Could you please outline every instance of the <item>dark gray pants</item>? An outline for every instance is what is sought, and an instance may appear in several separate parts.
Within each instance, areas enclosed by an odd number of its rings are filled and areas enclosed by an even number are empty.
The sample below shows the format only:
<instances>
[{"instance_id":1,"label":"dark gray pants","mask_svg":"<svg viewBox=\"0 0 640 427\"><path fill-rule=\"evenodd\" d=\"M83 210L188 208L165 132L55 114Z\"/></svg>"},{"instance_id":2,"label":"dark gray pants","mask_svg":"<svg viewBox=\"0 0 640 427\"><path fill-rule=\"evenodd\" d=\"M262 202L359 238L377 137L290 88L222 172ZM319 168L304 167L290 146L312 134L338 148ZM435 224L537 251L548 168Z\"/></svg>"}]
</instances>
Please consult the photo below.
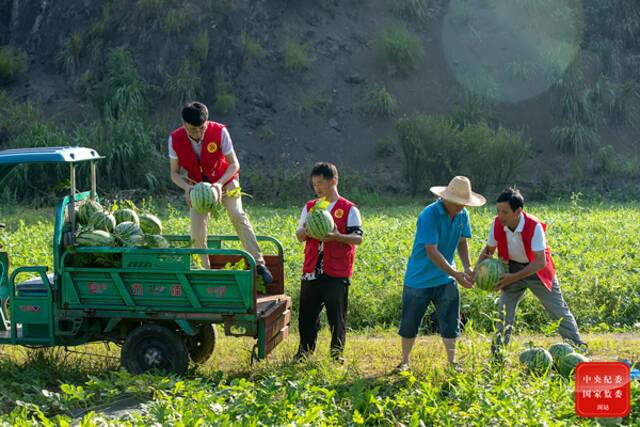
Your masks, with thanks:
<instances>
[{"instance_id":1,"label":"dark gray pants","mask_svg":"<svg viewBox=\"0 0 640 427\"><path fill-rule=\"evenodd\" d=\"M500 297L498 303L499 321L496 326L496 336L494 342L494 349L509 342L513 326L515 322L517 307L524 295L528 288L538 298L552 320L562 319L558 331L561 336L578 344L583 344L576 321L562 295L557 277L553 278L551 293L535 274L512 284L505 288ZM509 261L509 269L511 273L518 272L528 265Z\"/></svg>"}]
</instances>

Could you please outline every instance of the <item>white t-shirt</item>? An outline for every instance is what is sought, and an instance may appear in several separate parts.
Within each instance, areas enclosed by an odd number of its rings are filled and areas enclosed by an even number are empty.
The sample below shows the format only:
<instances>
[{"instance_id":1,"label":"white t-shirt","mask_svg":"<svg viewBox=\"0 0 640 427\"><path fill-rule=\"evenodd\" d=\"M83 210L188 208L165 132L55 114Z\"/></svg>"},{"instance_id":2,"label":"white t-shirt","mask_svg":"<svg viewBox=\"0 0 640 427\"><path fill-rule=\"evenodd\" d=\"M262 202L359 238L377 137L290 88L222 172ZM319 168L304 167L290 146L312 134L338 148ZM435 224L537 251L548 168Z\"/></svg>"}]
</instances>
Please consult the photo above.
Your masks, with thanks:
<instances>
[{"instance_id":1,"label":"white t-shirt","mask_svg":"<svg viewBox=\"0 0 640 427\"><path fill-rule=\"evenodd\" d=\"M526 254L521 234L525 223L524 215L521 214L519 222L515 230L511 231L508 226L504 226L508 248L509 259L519 263L528 263L530 262ZM531 248L533 252L540 252L546 250L546 237L541 224L536 224L531 242ZM494 226L492 225L489 232L489 236L486 244L494 249L497 245L497 241L494 236Z\"/></svg>"},{"instance_id":2,"label":"white t-shirt","mask_svg":"<svg viewBox=\"0 0 640 427\"><path fill-rule=\"evenodd\" d=\"M349 214L347 220L347 227L361 227L362 223L360 213L356 206L352 206L350 210L349 209ZM308 213L307 210L307 206L305 205L302 211L299 223L299 228L303 228L304 223L306 222L306 218ZM330 212L334 207L336 202L333 202L325 209Z\"/></svg>"},{"instance_id":3,"label":"white t-shirt","mask_svg":"<svg viewBox=\"0 0 640 427\"><path fill-rule=\"evenodd\" d=\"M233 151L233 144L229 133L226 127L222 129L221 146L221 150L224 155L230 155ZM188 136L189 140L190 141L197 158L200 159L201 147L202 140L197 141ZM178 157L172 145L172 138L173 137L169 136L168 141L168 148L169 158L173 159L177 159Z\"/></svg>"}]
</instances>

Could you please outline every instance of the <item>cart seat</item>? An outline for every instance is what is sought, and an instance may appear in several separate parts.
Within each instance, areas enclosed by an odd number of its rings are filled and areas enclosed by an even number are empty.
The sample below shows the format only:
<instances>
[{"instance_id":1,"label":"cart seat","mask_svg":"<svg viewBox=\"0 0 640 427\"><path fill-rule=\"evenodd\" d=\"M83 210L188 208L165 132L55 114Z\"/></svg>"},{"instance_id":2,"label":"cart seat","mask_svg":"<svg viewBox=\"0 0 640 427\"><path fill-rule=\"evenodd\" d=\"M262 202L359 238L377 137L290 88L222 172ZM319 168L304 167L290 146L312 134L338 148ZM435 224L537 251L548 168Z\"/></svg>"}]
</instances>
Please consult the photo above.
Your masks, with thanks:
<instances>
[{"instance_id":1,"label":"cart seat","mask_svg":"<svg viewBox=\"0 0 640 427\"><path fill-rule=\"evenodd\" d=\"M16 289L19 296L30 296L45 295L47 294L47 290L42 281L41 277L39 276L17 284L16 285ZM54 274L50 272L47 276L50 285L54 288Z\"/></svg>"}]
</instances>

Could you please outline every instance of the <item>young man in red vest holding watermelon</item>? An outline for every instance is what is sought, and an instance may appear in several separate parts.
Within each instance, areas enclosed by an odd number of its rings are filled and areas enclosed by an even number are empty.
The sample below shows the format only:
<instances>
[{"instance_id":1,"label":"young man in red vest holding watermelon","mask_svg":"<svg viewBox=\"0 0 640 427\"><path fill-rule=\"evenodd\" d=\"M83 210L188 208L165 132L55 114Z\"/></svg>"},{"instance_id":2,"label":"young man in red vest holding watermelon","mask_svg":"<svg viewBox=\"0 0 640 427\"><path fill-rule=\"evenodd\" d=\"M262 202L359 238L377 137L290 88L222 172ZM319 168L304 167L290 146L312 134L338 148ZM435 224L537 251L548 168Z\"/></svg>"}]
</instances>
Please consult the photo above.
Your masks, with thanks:
<instances>
[{"instance_id":1,"label":"young man in red vest holding watermelon","mask_svg":"<svg viewBox=\"0 0 640 427\"><path fill-rule=\"evenodd\" d=\"M241 196L233 197L226 195L227 191L239 187L239 163L228 131L224 125L208 120L208 108L200 102L188 102L182 110L182 126L171 133L168 142L171 176L172 181L183 190L186 202L191 207L190 190L199 182L206 181L217 187L222 196L222 202L244 247L255 259L257 263L256 269L266 285L272 281L272 276L266 266L253 229L242 207ZM207 243L209 213L202 214L190 208L191 236L194 248L207 248ZM208 256L201 256L203 268L210 268ZM182 175L185 170L188 176Z\"/></svg>"},{"instance_id":2,"label":"young man in red vest holding watermelon","mask_svg":"<svg viewBox=\"0 0 640 427\"><path fill-rule=\"evenodd\" d=\"M562 337L578 345L584 345L579 333L577 324L562 295L555 271L555 265L545 236L546 225L535 217L524 212L524 199L520 191L514 188L508 188L499 195L496 202L497 215L490 229L488 241L478 260L478 263L494 254L497 248L499 258L509 263L509 272L502 275L495 289L502 291L498 304L500 321L497 326L497 334L492 347L494 353L498 352L503 344L508 344L515 319L517 306L524 296L525 291L529 289L538 298L549 315L554 320L561 319L559 332Z\"/></svg>"},{"instance_id":3,"label":"young man in red vest holding watermelon","mask_svg":"<svg viewBox=\"0 0 640 427\"><path fill-rule=\"evenodd\" d=\"M353 203L339 195L337 186L338 182L338 170L332 163L317 163L311 173L312 185L319 198L309 201L303 208L296 236L300 242L305 242L303 272L301 282L299 317L300 346L294 359L299 360L315 350L318 332L320 328L320 316L323 306L326 307L328 322L331 329L331 357L342 363L346 336L346 319L348 300L348 289L353 270L355 246L361 244L363 235L361 217L358 209ZM329 203L326 209L331 215L335 224L335 229L320 241L309 236L306 231L306 219L309 212L323 197Z\"/></svg>"}]
</instances>

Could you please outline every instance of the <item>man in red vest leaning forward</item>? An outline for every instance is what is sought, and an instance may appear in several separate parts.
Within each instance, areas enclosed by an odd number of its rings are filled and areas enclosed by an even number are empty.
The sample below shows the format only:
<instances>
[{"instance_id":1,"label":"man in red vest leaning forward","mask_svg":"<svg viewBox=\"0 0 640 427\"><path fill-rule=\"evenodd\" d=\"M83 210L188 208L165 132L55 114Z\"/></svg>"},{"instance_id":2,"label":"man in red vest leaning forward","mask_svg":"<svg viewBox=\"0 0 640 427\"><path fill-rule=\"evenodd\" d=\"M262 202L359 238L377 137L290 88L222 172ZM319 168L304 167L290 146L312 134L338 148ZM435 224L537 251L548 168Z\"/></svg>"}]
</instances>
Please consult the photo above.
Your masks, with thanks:
<instances>
[{"instance_id":1,"label":"man in red vest leaning forward","mask_svg":"<svg viewBox=\"0 0 640 427\"><path fill-rule=\"evenodd\" d=\"M184 197L191 208L190 191L196 183L205 181L217 186L222 195L222 202L237 233L244 247L255 259L257 263L256 270L266 285L272 281L272 276L266 266L253 229L243 208L240 196L234 197L226 195L227 191L239 187L239 163L228 131L224 125L208 120L208 109L202 102L188 102L182 110L182 126L172 132L168 141L168 147L170 162L171 180L184 191ZM207 243L209 213L202 214L190 208L191 228L190 232L194 248L207 248ZM203 268L210 268L208 256L201 256ZM182 174L186 170L187 178Z\"/></svg>"},{"instance_id":2,"label":"man in red vest leaning forward","mask_svg":"<svg viewBox=\"0 0 640 427\"><path fill-rule=\"evenodd\" d=\"M493 255L497 247L499 258L509 263L509 272L501 276L495 290L502 291L498 304L500 322L496 325L497 334L492 347L494 354L499 351L503 343L508 344L515 319L517 307L527 289L531 290L554 321L560 319L559 332L562 337L576 345L586 345L581 339L576 321L562 295L555 271L555 267L545 235L546 225L535 217L524 212L524 199L520 191L514 188L508 188L499 195L496 202L497 215L490 229L488 241L476 264Z\"/></svg>"},{"instance_id":3,"label":"man in red vest leaning forward","mask_svg":"<svg viewBox=\"0 0 640 427\"><path fill-rule=\"evenodd\" d=\"M349 285L352 274L355 254L355 246L362 243L362 223L359 211L353 203L339 195L337 187L338 179L338 170L332 163L317 163L311 171L312 184L315 192L320 198L325 198L328 203L325 209L331 214L335 224L335 229L320 241L309 236L306 231L306 221L307 215L320 199L310 200L303 208L296 236L300 242L305 242L303 271L301 282L299 313L299 323L300 345L294 360L299 360L315 350L318 332L320 328L320 316L323 306L326 307L328 321L332 336L330 347L332 359L342 363L346 336L346 321Z\"/></svg>"}]
</instances>

